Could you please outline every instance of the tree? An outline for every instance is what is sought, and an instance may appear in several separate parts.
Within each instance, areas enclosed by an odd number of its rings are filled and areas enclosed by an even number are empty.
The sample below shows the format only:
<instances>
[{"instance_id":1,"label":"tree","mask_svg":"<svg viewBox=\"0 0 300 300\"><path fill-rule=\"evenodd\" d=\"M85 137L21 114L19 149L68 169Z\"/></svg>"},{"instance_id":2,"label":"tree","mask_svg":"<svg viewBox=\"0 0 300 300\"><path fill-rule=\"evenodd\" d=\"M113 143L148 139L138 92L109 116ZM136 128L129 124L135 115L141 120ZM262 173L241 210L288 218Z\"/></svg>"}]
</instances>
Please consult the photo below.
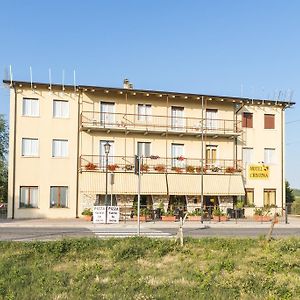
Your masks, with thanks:
<instances>
[{"instance_id":1,"label":"tree","mask_svg":"<svg viewBox=\"0 0 300 300\"><path fill-rule=\"evenodd\" d=\"M290 203L294 202L295 198L293 191L293 190L290 186L290 185L288 181L284 182L287 184L285 184L286 188L286 203Z\"/></svg>"},{"instance_id":2,"label":"tree","mask_svg":"<svg viewBox=\"0 0 300 300\"><path fill-rule=\"evenodd\" d=\"M7 198L8 178L8 168L7 164L8 144L8 127L7 122L4 117L4 115L0 115L0 202L5 201L3 202L7 202Z\"/></svg>"}]
</instances>

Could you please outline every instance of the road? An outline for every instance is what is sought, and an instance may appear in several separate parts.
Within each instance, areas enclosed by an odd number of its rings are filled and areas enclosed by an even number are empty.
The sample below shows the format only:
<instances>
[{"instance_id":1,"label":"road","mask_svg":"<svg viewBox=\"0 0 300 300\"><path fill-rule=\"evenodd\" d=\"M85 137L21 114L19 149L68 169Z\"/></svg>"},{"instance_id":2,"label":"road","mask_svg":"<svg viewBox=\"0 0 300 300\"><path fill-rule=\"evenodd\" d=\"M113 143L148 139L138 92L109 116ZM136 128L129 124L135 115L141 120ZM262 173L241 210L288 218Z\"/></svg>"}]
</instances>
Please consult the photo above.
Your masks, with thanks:
<instances>
[{"instance_id":1,"label":"road","mask_svg":"<svg viewBox=\"0 0 300 300\"><path fill-rule=\"evenodd\" d=\"M82 227L67 228L61 227L45 227L41 228L33 227L2 227L0 230L0 240L5 241L21 241L44 240L54 240L72 237L110 237L114 236L121 237L136 235L136 230L133 228L117 228L113 227L109 228L96 227L93 229ZM184 236L196 237L211 237L215 236L222 237L259 237L267 234L269 229L267 228L186 228L184 231ZM142 235L156 237L171 237L176 235L178 229L174 228L162 228L142 229ZM300 237L300 228L275 228L272 237L282 237L295 236Z\"/></svg>"}]
</instances>

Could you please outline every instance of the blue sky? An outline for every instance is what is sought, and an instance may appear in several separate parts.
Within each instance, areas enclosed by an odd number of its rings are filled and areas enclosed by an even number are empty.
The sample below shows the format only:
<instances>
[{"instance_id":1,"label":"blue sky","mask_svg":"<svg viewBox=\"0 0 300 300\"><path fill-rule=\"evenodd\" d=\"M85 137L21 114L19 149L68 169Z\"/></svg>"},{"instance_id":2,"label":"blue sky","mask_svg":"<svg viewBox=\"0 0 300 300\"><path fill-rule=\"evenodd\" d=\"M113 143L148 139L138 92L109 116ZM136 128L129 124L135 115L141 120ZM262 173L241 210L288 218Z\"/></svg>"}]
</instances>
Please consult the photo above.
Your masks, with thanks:
<instances>
[{"instance_id":1,"label":"blue sky","mask_svg":"<svg viewBox=\"0 0 300 300\"><path fill-rule=\"evenodd\" d=\"M77 83L110 86L121 86L122 81L126 76L134 83L135 88L156 89L241 96L241 83L244 97L272 97L275 91L292 89L294 93L293 100L297 102L300 92L300 1L255 0L241 1L236 0L178 1L170 0L128 1L90 1L65 1L1 0L0 5L0 26L1 30L0 57L0 74L3 79L4 70L11 64L13 68L14 78L20 80L29 80L29 65L33 70L33 79L37 81L48 81L48 68L52 68L52 81L61 82L63 68L66 83L72 83L73 69L77 70ZM300 161L298 157L298 147L300 147L300 121L292 122L300 119L300 109L297 105L286 113L287 124L286 129L286 174L293 187L300 187ZM0 92L0 113L8 114L8 91L1 87Z\"/></svg>"}]
</instances>

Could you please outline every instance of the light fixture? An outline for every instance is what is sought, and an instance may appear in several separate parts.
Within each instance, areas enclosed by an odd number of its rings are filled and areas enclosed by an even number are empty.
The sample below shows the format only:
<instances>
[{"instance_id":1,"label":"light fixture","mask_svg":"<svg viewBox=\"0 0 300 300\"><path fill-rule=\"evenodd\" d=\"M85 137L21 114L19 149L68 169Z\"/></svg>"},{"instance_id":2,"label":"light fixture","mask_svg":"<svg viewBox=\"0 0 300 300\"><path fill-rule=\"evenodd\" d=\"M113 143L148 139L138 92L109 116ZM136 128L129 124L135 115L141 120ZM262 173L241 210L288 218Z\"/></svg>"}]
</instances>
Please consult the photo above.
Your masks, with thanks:
<instances>
[{"instance_id":1,"label":"light fixture","mask_svg":"<svg viewBox=\"0 0 300 300\"><path fill-rule=\"evenodd\" d=\"M91 89L91 92L95 92L95 89Z\"/></svg>"},{"instance_id":2,"label":"light fixture","mask_svg":"<svg viewBox=\"0 0 300 300\"><path fill-rule=\"evenodd\" d=\"M225 100L222 98L221 101L222 102Z\"/></svg>"},{"instance_id":3,"label":"light fixture","mask_svg":"<svg viewBox=\"0 0 300 300\"><path fill-rule=\"evenodd\" d=\"M211 97L207 100L212 101L212 98Z\"/></svg>"},{"instance_id":4,"label":"light fixture","mask_svg":"<svg viewBox=\"0 0 300 300\"><path fill-rule=\"evenodd\" d=\"M232 102L236 102L236 100L232 100Z\"/></svg>"},{"instance_id":5,"label":"light fixture","mask_svg":"<svg viewBox=\"0 0 300 300\"><path fill-rule=\"evenodd\" d=\"M136 92L133 92L134 97L136 94Z\"/></svg>"},{"instance_id":6,"label":"light fixture","mask_svg":"<svg viewBox=\"0 0 300 300\"><path fill-rule=\"evenodd\" d=\"M175 95L172 95L172 98L175 98Z\"/></svg>"},{"instance_id":7,"label":"light fixture","mask_svg":"<svg viewBox=\"0 0 300 300\"><path fill-rule=\"evenodd\" d=\"M149 93L147 93L146 95L148 98L149 94Z\"/></svg>"},{"instance_id":8,"label":"light fixture","mask_svg":"<svg viewBox=\"0 0 300 300\"><path fill-rule=\"evenodd\" d=\"M188 99L188 96L183 97L186 99Z\"/></svg>"},{"instance_id":9,"label":"light fixture","mask_svg":"<svg viewBox=\"0 0 300 300\"><path fill-rule=\"evenodd\" d=\"M111 144L107 141L104 145L105 154L109 154L111 145L109 145Z\"/></svg>"},{"instance_id":10,"label":"light fixture","mask_svg":"<svg viewBox=\"0 0 300 300\"><path fill-rule=\"evenodd\" d=\"M200 100L200 97L195 98L198 100Z\"/></svg>"},{"instance_id":11,"label":"light fixture","mask_svg":"<svg viewBox=\"0 0 300 300\"><path fill-rule=\"evenodd\" d=\"M87 90L85 87L84 91L86 92Z\"/></svg>"},{"instance_id":12,"label":"light fixture","mask_svg":"<svg viewBox=\"0 0 300 300\"><path fill-rule=\"evenodd\" d=\"M160 94L159 97L162 97L164 95Z\"/></svg>"},{"instance_id":13,"label":"light fixture","mask_svg":"<svg viewBox=\"0 0 300 300\"><path fill-rule=\"evenodd\" d=\"M123 91L118 92L121 94L123 94Z\"/></svg>"},{"instance_id":14,"label":"light fixture","mask_svg":"<svg viewBox=\"0 0 300 300\"><path fill-rule=\"evenodd\" d=\"M109 93L109 91L107 90L105 90L105 93Z\"/></svg>"}]
</instances>

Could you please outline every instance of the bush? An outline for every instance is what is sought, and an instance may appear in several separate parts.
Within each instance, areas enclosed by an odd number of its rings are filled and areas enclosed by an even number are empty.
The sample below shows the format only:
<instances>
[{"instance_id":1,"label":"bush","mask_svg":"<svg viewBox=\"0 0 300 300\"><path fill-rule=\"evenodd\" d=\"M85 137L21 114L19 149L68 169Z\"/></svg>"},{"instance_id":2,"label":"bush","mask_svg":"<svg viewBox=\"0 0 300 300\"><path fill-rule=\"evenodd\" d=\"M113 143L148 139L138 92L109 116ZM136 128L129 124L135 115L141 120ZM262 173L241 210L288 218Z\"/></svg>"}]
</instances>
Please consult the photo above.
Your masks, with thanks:
<instances>
[{"instance_id":1,"label":"bush","mask_svg":"<svg viewBox=\"0 0 300 300\"><path fill-rule=\"evenodd\" d=\"M291 209L292 214L300 215L300 199L295 200L292 204L292 211Z\"/></svg>"}]
</instances>

